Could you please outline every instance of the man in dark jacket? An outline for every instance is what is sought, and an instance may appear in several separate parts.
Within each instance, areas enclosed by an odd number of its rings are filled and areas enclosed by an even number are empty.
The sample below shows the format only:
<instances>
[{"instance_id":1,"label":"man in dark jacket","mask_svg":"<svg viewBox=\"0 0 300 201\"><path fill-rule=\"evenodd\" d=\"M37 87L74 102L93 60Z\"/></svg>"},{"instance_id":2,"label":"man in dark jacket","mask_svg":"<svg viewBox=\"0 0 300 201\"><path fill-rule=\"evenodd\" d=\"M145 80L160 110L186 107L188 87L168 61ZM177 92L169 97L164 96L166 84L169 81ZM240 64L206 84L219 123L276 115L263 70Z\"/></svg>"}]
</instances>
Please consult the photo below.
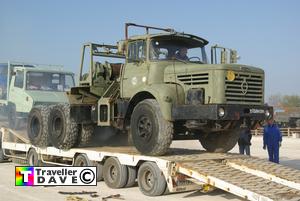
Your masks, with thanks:
<instances>
[{"instance_id":1,"label":"man in dark jacket","mask_svg":"<svg viewBox=\"0 0 300 201\"><path fill-rule=\"evenodd\" d=\"M274 122L273 118L272 120L268 120L268 122L266 126L264 127L263 144L263 149L266 149L267 147L269 157L269 161L277 163L279 163L279 149L281 145L282 140L282 136L280 130Z\"/></svg>"},{"instance_id":2,"label":"man in dark jacket","mask_svg":"<svg viewBox=\"0 0 300 201\"><path fill-rule=\"evenodd\" d=\"M252 136L251 131L249 127L247 127L243 129L239 139L238 141L239 149L239 153L242 154L246 153L246 155L250 155L250 148Z\"/></svg>"}]
</instances>

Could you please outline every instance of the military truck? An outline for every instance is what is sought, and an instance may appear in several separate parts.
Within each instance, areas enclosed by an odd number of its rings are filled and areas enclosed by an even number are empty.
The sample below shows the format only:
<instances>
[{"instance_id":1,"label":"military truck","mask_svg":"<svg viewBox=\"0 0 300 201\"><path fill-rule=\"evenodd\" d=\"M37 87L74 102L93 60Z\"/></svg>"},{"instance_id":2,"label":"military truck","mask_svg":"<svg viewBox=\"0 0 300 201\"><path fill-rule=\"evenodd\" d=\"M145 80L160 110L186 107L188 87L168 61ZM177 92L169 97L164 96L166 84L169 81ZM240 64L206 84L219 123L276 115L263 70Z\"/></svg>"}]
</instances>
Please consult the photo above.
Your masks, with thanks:
<instances>
[{"instance_id":1,"label":"military truck","mask_svg":"<svg viewBox=\"0 0 300 201\"><path fill-rule=\"evenodd\" d=\"M108 45L89 43L83 45L79 79L79 86L73 87L68 93L69 105L58 105L51 108L48 121L49 125L48 130L50 142L56 147L62 149L68 149L79 144L86 144L89 140L95 127L113 127L128 134L130 140L140 153L148 155L162 155L166 153L173 140L183 140L198 139L205 149L211 152L226 152L234 147L239 137L241 124L246 123L251 127L273 115L273 108L264 104L264 71L259 68L240 64L236 64L237 56L237 51L214 45L211 50L211 62L209 63L205 48L209 41L191 34L177 32L173 29L169 29L126 23L125 28L125 39L120 41L115 45ZM145 35L133 36L129 37L128 32L129 27L143 28L147 31ZM160 31L162 33L150 33L150 30ZM45 133L40 132L40 136L45 136Z\"/></svg>"},{"instance_id":2,"label":"military truck","mask_svg":"<svg viewBox=\"0 0 300 201\"><path fill-rule=\"evenodd\" d=\"M74 79L74 74L71 72L62 71L62 66L48 65L29 64L18 62L9 62L5 63L0 63L0 100L2 115L7 115L10 128L15 129L20 128L22 122L26 122L28 115L32 108L37 106L68 102L65 92L75 86Z\"/></svg>"}]
</instances>

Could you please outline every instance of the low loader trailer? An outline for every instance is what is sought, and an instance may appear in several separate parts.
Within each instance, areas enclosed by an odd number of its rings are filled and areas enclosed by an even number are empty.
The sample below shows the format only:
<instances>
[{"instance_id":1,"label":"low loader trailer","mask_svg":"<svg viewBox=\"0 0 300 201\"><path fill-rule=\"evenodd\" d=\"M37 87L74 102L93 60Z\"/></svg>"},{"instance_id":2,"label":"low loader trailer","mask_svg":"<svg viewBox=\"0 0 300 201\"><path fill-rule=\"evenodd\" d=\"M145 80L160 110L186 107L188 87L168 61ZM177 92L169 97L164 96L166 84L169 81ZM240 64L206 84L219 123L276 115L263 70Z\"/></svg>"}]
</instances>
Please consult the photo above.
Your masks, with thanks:
<instances>
[{"instance_id":1,"label":"low loader trailer","mask_svg":"<svg viewBox=\"0 0 300 201\"><path fill-rule=\"evenodd\" d=\"M97 166L97 181L103 180L110 188L120 188L131 187L137 182L142 193L149 196L159 196L167 193L182 192L196 190L201 190L205 192L218 188L238 196L247 200L265 201L278 200L300 200L300 171L294 169L253 157L229 153L209 153L205 151L187 149L171 148L167 154L163 156L149 156L141 155L135 148L130 146L100 147L73 148L65 151L54 147L39 148L30 144L28 139L20 133L2 126L1 146L2 152L1 159L7 158L24 160L30 166L56 165L61 166Z\"/></svg>"}]
</instances>

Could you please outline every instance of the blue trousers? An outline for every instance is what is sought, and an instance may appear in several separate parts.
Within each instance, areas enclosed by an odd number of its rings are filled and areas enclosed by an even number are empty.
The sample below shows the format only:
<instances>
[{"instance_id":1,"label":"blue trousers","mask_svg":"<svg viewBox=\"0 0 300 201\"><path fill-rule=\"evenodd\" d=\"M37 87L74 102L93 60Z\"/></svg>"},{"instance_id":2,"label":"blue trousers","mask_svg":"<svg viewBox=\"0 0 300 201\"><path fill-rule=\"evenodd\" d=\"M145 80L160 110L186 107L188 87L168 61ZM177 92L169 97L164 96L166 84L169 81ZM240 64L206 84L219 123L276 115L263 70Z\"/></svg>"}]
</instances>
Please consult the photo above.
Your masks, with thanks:
<instances>
[{"instance_id":1,"label":"blue trousers","mask_svg":"<svg viewBox=\"0 0 300 201\"><path fill-rule=\"evenodd\" d=\"M269 146L268 144L267 148L269 157L269 161L276 163L279 163L279 147L277 146Z\"/></svg>"},{"instance_id":2,"label":"blue trousers","mask_svg":"<svg viewBox=\"0 0 300 201\"><path fill-rule=\"evenodd\" d=\"M250 145L239 145L239 153L242 154L246 153L246 155L250 155Z\"/></svg>"}]
</instances>

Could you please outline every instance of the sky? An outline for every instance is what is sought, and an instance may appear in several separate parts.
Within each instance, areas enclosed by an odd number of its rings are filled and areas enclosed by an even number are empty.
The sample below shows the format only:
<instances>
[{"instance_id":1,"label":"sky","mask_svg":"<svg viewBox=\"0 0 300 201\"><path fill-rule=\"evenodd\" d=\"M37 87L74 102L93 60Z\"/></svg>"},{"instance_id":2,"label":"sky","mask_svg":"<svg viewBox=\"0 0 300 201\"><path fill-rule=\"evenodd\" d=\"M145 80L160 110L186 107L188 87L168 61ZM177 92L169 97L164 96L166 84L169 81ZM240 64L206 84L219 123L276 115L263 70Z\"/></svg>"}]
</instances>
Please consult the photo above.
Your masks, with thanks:
<instances>
[{"instance_id":1,"label":"sky","mask_svg":"<svg viewBox=\"0 0 300 201\"><path fill-rule=\"evenodd\" d=\"M277 0L248 0L229 0L225 1L219 0L186 0L160 1L156 0L148 1L143 0L121 1L112 0L108 1L92 0L81 1L77 0L53 0L49 1L35 0L18 1L14 0L0 0L0 61L5 62L9 60L35 63L64 65L65 69L78 73L79 69L81 45L86 42L114 44L118 41L124 39L124 23L129 22L154 26L175 28L175 30L200 36L208 40L210 45L217 44L237 50L241 58L238 63L259 67L265 69L266 79L266 101L270 95L278 94L285 95L300 95L300 7L300 1L296 0L281 1Z\"/></svg>"}]
</instances>

